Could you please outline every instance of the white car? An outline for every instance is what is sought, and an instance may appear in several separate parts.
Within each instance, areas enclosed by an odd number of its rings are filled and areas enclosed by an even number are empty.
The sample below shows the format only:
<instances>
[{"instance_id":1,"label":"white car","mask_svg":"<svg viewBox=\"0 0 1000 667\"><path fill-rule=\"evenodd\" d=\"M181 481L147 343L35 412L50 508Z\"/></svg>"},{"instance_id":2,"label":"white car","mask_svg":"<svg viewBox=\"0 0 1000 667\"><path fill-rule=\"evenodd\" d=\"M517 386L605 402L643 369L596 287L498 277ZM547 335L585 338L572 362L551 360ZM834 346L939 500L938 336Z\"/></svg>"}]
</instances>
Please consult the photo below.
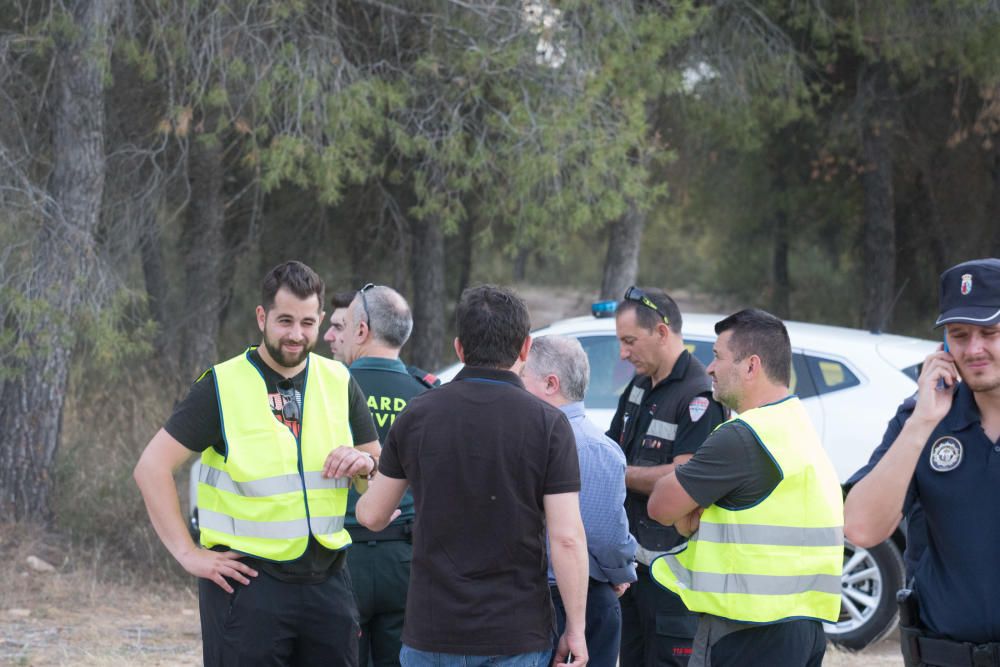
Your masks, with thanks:
<instances>
[{"instance_id":1,"label":"white car","mask_svg":"<svg viewBox=\"0 0 1000 667\"><path fill-rule=\"evenodd\" d=\"M916 381L924 358L936 349L937 342L839 327L787 321L793 356L792 391L800 396L843 483L867 461L900 403L916 391ZM900 531L891 539L869 550L846 543L842 588L842 610L839 622L825 625L829 639L856 651L884 636L895 627L897 620L895 593L903 584L903 566L900 554L906 537ZM602 429L609 427L621 393L635 373L632 365L620 358L613 313L606 317L580 317L564 320L532 333L533 337L559 334L579 339L590 360L591 378L585 401L588 416ZM715 340L714 326L724 315L684 314L682 331L688 350L708 366L712 359L712 346ZM459 363L436 373L443 383L451 380L462 367Z\"/></svg>"}]
</instances>

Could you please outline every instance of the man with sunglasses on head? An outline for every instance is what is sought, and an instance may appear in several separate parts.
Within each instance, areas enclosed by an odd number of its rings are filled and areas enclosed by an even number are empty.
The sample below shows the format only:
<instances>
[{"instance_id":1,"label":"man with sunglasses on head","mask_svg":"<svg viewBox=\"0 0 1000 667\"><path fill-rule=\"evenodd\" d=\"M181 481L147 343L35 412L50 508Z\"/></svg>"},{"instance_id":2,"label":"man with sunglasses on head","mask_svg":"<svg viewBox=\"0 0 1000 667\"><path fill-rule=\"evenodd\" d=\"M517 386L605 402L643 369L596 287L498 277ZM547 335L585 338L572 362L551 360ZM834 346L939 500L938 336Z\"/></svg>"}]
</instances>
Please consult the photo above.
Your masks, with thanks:
<instances>
[{"instance_id":1,"label":"man with sunglasses on head","mask_svg":"<svg viewBox=\"0 0 1000 667\"><path fill-rule=\"evenodd\" d=\"M369 283L356 293L343 310L342 319L343 327L338 338L340 357L367 397L368 407L374 418L380 441L384 442L394 421L412 398L441 383L433 376L419 371L415 374L399 358L401 349L409 338L413 324L411 311L405 299L394 289ZM398 665L412 551L413 497L408 490L399 505L400 515L382 531L374 532L360 525L353 514L359 494L352 490L349 497L346 524L354 544L347 557L361 622L359 658L362 667L371 664L375 667ZM326 339L334 345L333 335L328 332ZM335 325L331 318L331 332Z\"/></svg>"},{"instance_id":2,"label":"man with sunglasses on head","mask_svg":"<svg viewBox=\"0 0 1000 667\"><path fill-rule=\"evenodd\" d=\"M661 289L630 287L616 309L616 330L622 358L634 366L637 374L624 390L607 435L621 446L626 456L626 508L631 532L639 544L636 556L638 580L621 598L623 632L620 657L620 667L687 666L699 618L687 610L680 598L656 584L650 577L649 567L653 559L685 540L674 528L661 525L647 514L647 502L656 482L688 460L716 426L725 421L725 409L712 397L711 382L702 364L686 349L681 335L682 317L675 301Z\"/></svg>"},{"instance_id":3,"label":"man with sunglasses on head","mask_svg":"<svg viewBox=\"0 0 1000 667\"><path fill-rule=\"evenodd\" d=\"M255 310L262 343L205 371L144 451L133 473L158 536L179 563L198 578L204 665L329 665L357 667L357 612L345 563L351 539L343 523L350 482L362 486L375 474L380 447L364 396L343 365L312 354L323 318L324 283L313 270L292 260L274 267L263 280L261 304ZM194 452L201 452L198 497L201 549L192 541L180 511L173 474Z\"/></svg>"}]
</instances>

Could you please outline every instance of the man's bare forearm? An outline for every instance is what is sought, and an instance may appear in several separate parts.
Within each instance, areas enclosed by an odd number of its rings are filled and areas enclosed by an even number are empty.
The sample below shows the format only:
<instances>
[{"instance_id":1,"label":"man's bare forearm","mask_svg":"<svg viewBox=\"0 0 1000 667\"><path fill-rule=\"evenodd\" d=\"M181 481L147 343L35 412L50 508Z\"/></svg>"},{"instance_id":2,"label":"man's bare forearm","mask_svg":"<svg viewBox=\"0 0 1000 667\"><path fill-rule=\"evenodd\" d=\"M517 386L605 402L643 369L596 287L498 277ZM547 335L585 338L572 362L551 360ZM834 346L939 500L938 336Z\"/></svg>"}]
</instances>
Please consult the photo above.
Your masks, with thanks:
<instances>
[{"instance_id":1,"label":"man's bare forearm","mask_svg":"<svg viewBox=\"0 0 1000 667\"><path fill-rule=\"evenodd\" d=\"M653 493L656 482L673 472L676 468L692 458L692 454L683 454L674 458L671 463L654 466L627 466L625 478L627 490L649 496Z\"/></svg>"},{"instance_id":2,"label":"man's bare forearm","mask_svg":"<svg viewBox=\"0 0 1000 667\"><path fill-rule=\"evenodd\" d=\"M179 499L171 467L157 456L157 452L146 449L136 466L133 476L141 493L154 529L161 541L175 559L181 560L182 555L198 548L190 536L180 508Z\"/></svg>"}]
</instances>

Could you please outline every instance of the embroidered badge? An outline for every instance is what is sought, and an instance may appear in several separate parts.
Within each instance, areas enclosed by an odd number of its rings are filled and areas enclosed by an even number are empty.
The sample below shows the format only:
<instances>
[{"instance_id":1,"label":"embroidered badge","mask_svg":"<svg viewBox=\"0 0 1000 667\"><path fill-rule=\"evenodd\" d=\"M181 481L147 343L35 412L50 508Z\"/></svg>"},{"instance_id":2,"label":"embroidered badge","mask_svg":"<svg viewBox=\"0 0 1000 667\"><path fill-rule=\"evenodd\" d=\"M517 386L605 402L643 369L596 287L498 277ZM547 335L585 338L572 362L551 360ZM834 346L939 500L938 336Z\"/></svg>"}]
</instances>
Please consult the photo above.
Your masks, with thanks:
<instances>
[{"instance_id":1,"label":"embroidered badge","mask_svg":"<svg viewBox=\"0 0 1000 667\"><path fill-rule=\"evenodd\" d=\"M972 290L973 285L972 278L972 274L963 274L961 277L961 285L960 289L962 295L968 295Z\"/></svg>"},{"instance_id":2,"label":"embroidered badge","mask_svg":"<svg viewBox=\"0 0 1000 667\"><path fill-rule=\"evenodd\" d=\"M705 413L709 405L709 401L708 398L699 396L694 398L689 405L689 414L692 422L697 422Z\"/></svg>"},{"instance_id":3,"label":"embroidered badge","mask_svg":"<svg viewBox=\"0 0 1000 667\"><path fill-rule=\"evenodd\" d=\"M959 440L951 436L945 436L936 440L931 447L929 458L929 463L932 469L938 472L947 472L953 470L961 463L963 456L963 450L962 445Z\"/></svg>"}]
</instances>

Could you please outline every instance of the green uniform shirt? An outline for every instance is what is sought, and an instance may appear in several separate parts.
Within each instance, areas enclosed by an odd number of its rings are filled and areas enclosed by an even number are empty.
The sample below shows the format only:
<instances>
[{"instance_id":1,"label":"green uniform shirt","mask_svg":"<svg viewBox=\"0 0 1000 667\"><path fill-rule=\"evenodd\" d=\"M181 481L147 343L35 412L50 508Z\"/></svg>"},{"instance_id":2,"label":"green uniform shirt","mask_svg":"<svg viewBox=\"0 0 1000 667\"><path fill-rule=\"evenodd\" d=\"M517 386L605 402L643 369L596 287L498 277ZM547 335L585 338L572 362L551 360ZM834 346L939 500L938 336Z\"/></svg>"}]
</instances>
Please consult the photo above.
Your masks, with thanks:
<instances>
[{"instance_id":1,"label":"green uniform shirt","mask_svg":"<svg viewBox=\"0 0 1000 667\"><path fill-rule=\"evenodd\" d=\"M356 360L349 368L351 374L355 379L367 398L367 404L378 432L380 442L384 443L393 422L411 398L427 390L428 386L409 373L407 368L400 360L375 357L363 357ZM412 521L414 515L412 494L408 490L401 501L399 507L402 513L393 523L395 524ZM359 526L353 510L359 496L352 486L349 494L345 524L349 526Z\"/></svg>"}]
</instances>

